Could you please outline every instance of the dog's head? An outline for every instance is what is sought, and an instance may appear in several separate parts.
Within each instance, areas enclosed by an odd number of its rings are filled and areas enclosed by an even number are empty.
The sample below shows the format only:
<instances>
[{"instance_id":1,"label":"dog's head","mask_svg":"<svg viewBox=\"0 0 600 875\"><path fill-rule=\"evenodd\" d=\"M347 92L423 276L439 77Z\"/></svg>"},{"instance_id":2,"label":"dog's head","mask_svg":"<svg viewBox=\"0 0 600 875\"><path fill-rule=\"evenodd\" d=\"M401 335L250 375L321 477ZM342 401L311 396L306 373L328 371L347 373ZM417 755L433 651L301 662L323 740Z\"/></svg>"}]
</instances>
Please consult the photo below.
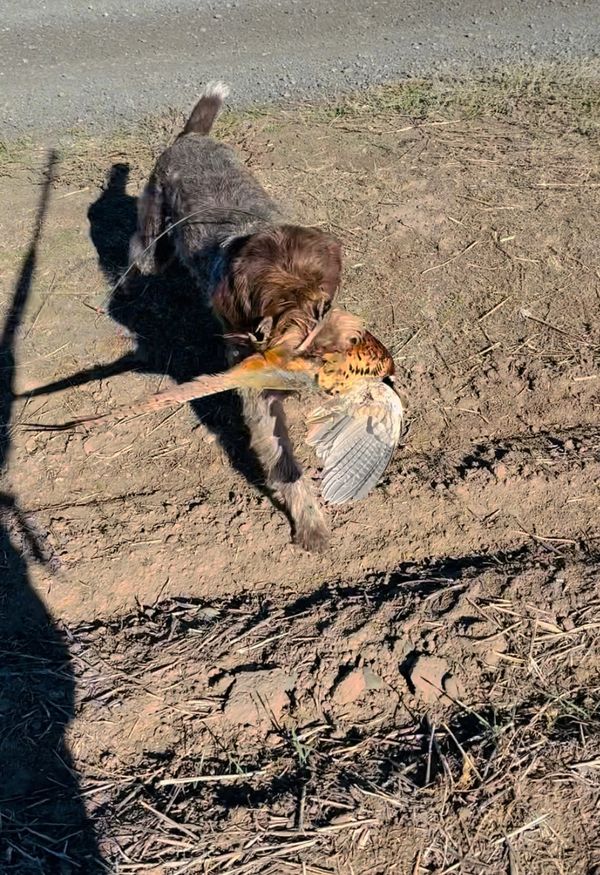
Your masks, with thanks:
<instances>
[{"instance_id":1,"label":"dog's head","mask_svg":"<svg viewBox=\"0 0 600 875\"><path fill-rule=\"evenodd\" d=\"M220 317L234 329L250 330L259 321L269 318L273 321L272 336L274 341L294 325L310 327L317 315L322 315L329 308L340 282L342 261L340 241L320 229L287 225L267 229L234 241L226 274L213 295L213 306Z\"/></svg>"}]
</instances>

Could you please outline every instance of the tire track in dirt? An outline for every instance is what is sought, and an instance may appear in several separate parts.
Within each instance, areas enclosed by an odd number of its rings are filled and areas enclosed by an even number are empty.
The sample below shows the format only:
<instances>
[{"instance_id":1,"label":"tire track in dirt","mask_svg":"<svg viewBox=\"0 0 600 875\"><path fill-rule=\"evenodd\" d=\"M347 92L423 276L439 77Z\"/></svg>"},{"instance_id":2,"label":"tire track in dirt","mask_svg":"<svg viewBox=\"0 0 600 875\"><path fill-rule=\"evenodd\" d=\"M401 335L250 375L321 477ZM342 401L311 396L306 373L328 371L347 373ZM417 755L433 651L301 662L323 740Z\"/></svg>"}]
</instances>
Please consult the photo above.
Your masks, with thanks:
<instances>
[{"instance_id":1,"label":"tire track in dirt","mask_svg":"<svg viewBox=\"0 0 600 875\"><path fill-rule=\"evenodd\" d=\"M333 544L339 562L346 564L349 577L394 572L398 567L398 552L411 555L418 564L440 555L439 543L446 543L447 555L487 557L520 549L526 538L558 556L564 548L578 544L592 552L599 543L593 515L595 483L600 480L600 435L597 427L578 426L531 435L514 435L466 443L435 453L403 451L382 487L388 514L377 530L363 532L361 553L356 556L353 533L345 521L356 513L348 509L338 515ZM103 614L110 603L118 610L120 574L141 575L150 555L159 563L152 575L162 585L182 590L180 572L172 572L202 547L204 576L193 586L206 594L221 586L222 579L243 580L248 568L261 560L267 567L279 550L295 552L287 543L287 528L267 507L264 500L247 489L233 494L225 504L214 500L210 490L180 488L166 497L152 490L114 496L103 496L27 511L47 534L49 546L65 566L86 577L99 565L108 563L114 570L114 583L94 596L97 611ZM294 572L287 577L286 588L319 574L324 581L336 580L325 562L297 552ZM268 571L262 586L254 576L254 587L267 592L271 586ZM270 542L251 536L266 525ZM236 553L236 539L244 536L244 557ZM406 508L420 509L414 523L406 516ZM424 516L430 520L429 530L423 530L418 520ZM569 523L565 523L565 495L575 499L567 504Z\"/></svg>"},{"instance_id":2,"label":"tire track in dirt","mask_svg":"<svg viewBox=\"0 0 600 875\"><path fill-rule=\"evenodd\" d=\"M589 692L597 682L598 603L590 605L587 593L600 565L600 557L570 548L560 559L530 542L508 554L445 557L434 562L404 565L391 574L326 585L291 602L275 590L268 600L249 594L231 599L178 599L139 605L135 612L68 627L80 688L80 715L73 743L84 737L92 797L100 818L119 818L119 840L135 859L151 859L151 852L184 865L194 859L217 862L234 854L253 872L277 872L268 865L282 857L292 863L300 852L308 871L321 860L346 852L357 867L372 864L372 849L345 844L345 829L355 836L367 824L379 849L382 873L396 859L412 862L410 847L419 836L438 847L432 812L442 812L455 842L466 826L484 834L468 848L474 862L503 872L497 844L499 809L507 779L527 811L541 809L561 831L562 851L552 838L550 846L574 872L585 872L586 846L575 818L567 818L549 787L549 776L558 769L567 783L570 764L584 760L579 738L586 732L585 760L593 759L600 726ZM123 738L118 760L103 751L104 740L94 727L101 714ZM208 845L200 831L188 848L177 839L178 823L197 824L210 815L212 827ZM546 858L534 838L519 845L529 873L543 873ZM153 820L167 806L171 820L166 849L155 836ZM563 690L562 706L541 734L540 715L548 711L558 682ZM583 819L593 804L593 788L581 784L576 804ZM164 718L175 712L183 727L174 732ZM111 772L110 782L95 766L99 755ZM576 669L564 656L576 651ZM487 703L490 688L495 690L494 706ZM572 831L580 840L563 842ZM534 777L528 786L523 771Z\"/></svg>"}]
</instances>

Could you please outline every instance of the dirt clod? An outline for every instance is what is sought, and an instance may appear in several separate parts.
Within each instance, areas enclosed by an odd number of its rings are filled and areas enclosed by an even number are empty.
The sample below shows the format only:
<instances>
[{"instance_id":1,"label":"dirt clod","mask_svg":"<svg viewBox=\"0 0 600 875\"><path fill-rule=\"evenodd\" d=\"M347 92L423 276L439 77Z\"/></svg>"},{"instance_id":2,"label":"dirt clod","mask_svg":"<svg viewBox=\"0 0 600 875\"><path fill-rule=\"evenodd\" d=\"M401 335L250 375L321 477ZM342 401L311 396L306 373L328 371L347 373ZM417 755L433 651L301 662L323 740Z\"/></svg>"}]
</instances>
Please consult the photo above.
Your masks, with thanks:
<instances>
[{"instance_id":1,"label":"dirt clod","mask_svg":"<svg viewBox=\"0 0 600 875\"><path fill-rule=\"evenodd\" d=\"M350 671L345 674L340 681L336 683L332 692L332 698L335 703L339 705L346 705L355 701L367 691L367 684L364 671L358 668Z\"/></svg>"},{"instance_id":2,"label":"dirt clod","mask_svg":"<svg viewBox=\"0 0 600 875\"><path fill-rule=\"evenodd\" d=\"M425 703L431 704L441 701L449 703L448 695L455 699L458 695L458 685L455 678L450 674L448 664L444 659L427 655L422 655L417 658L410 672L410 680L418 697Z\"/></svg>"},{"instance_id":3,"label":"dirt clod","mask_svg":"<svg viewBox=\"0 0 600 875\"><path fill-rule=\"evenodd\" d=\"M228 694L223 710L224 718L231 723L254 727L275 721L279 722L289 702L289 692L294 689L295 678L279 669L267 670L245 672L237 676Z\"/></svg>"}]
</instances>

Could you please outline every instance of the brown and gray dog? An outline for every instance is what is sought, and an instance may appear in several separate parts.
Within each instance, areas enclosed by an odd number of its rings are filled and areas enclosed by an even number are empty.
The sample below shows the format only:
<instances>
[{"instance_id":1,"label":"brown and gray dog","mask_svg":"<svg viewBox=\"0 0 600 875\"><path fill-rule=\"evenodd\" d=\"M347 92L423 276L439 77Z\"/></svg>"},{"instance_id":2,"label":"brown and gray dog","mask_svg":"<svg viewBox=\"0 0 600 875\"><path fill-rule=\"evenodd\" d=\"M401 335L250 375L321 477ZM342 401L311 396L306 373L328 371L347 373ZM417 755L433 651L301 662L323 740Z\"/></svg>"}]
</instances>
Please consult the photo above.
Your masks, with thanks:
<instances>
[{"instance_id":1,"label":"brown and gray dog","mask_svg":"<svg viewBox=\"0 0 600 875\"><path fill-rule=\"evenodd\" d=\"M130 243L130 261L143 273L157 273L171 257L156 238L168 229L172 248L199 287L206 290L213 310L224 328L231 363L255 351L260 341L297 346L322 318L334 298L341 276L341 245L334 237L319 229L289 224L278 206L228 146L207 137L227 95L227 87L217 82L206 87L180 136L160 156L138 204L138 229ZM282 404L283 393L267 391L260 393L242 393L244 413L251 435L251 443L264 468L267 486L282 499L291 518L297 543L308 550L322 549L328 541L328 528L312 486L294 455L287 430Z\"/></svg>"}]
</instances>

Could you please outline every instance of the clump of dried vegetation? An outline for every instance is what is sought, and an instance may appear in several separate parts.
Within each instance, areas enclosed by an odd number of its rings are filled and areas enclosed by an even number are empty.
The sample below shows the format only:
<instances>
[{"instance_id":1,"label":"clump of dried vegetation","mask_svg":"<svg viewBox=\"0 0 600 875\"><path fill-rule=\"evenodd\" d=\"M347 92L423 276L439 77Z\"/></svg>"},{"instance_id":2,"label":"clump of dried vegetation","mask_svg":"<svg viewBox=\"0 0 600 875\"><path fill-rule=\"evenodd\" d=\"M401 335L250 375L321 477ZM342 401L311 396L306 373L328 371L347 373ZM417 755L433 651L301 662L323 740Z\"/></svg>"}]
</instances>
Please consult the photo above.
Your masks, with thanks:
<instances>
[{"instance_id":1,"label":"clump of dried vegetation","mask_svg":"<svg viewBox=\"0 0 600 875\"><path fill-rule=\"evenodd\" d=\"M490 117L513 119L515 123L525 119L530 132L569 129L595 136L600 128L600 65L594 60L567 63L512 66L491 71L478 78L473 76L414 79L339 96L325 103L282 104L279 110L271 105L242 110L228 110L220 120L217 135L241 143L245 126L253 120L265 120L271 128L283 124L290 115L305 117L312 125L342 119L354 120L364 134L375 129L390 116L417 122L439 123ZM142 119L135 127L92 136L78 129L65 132L58 139L62 163L59 181L74 183L99 183L103 180L107 159L133 161L140 167L148 167L173 135L180 131L189 110L185 107ZM21 167L38 150L32 140L0 141L0 174L10 173L11 168Z\"/></svg>"}]
</instances>

